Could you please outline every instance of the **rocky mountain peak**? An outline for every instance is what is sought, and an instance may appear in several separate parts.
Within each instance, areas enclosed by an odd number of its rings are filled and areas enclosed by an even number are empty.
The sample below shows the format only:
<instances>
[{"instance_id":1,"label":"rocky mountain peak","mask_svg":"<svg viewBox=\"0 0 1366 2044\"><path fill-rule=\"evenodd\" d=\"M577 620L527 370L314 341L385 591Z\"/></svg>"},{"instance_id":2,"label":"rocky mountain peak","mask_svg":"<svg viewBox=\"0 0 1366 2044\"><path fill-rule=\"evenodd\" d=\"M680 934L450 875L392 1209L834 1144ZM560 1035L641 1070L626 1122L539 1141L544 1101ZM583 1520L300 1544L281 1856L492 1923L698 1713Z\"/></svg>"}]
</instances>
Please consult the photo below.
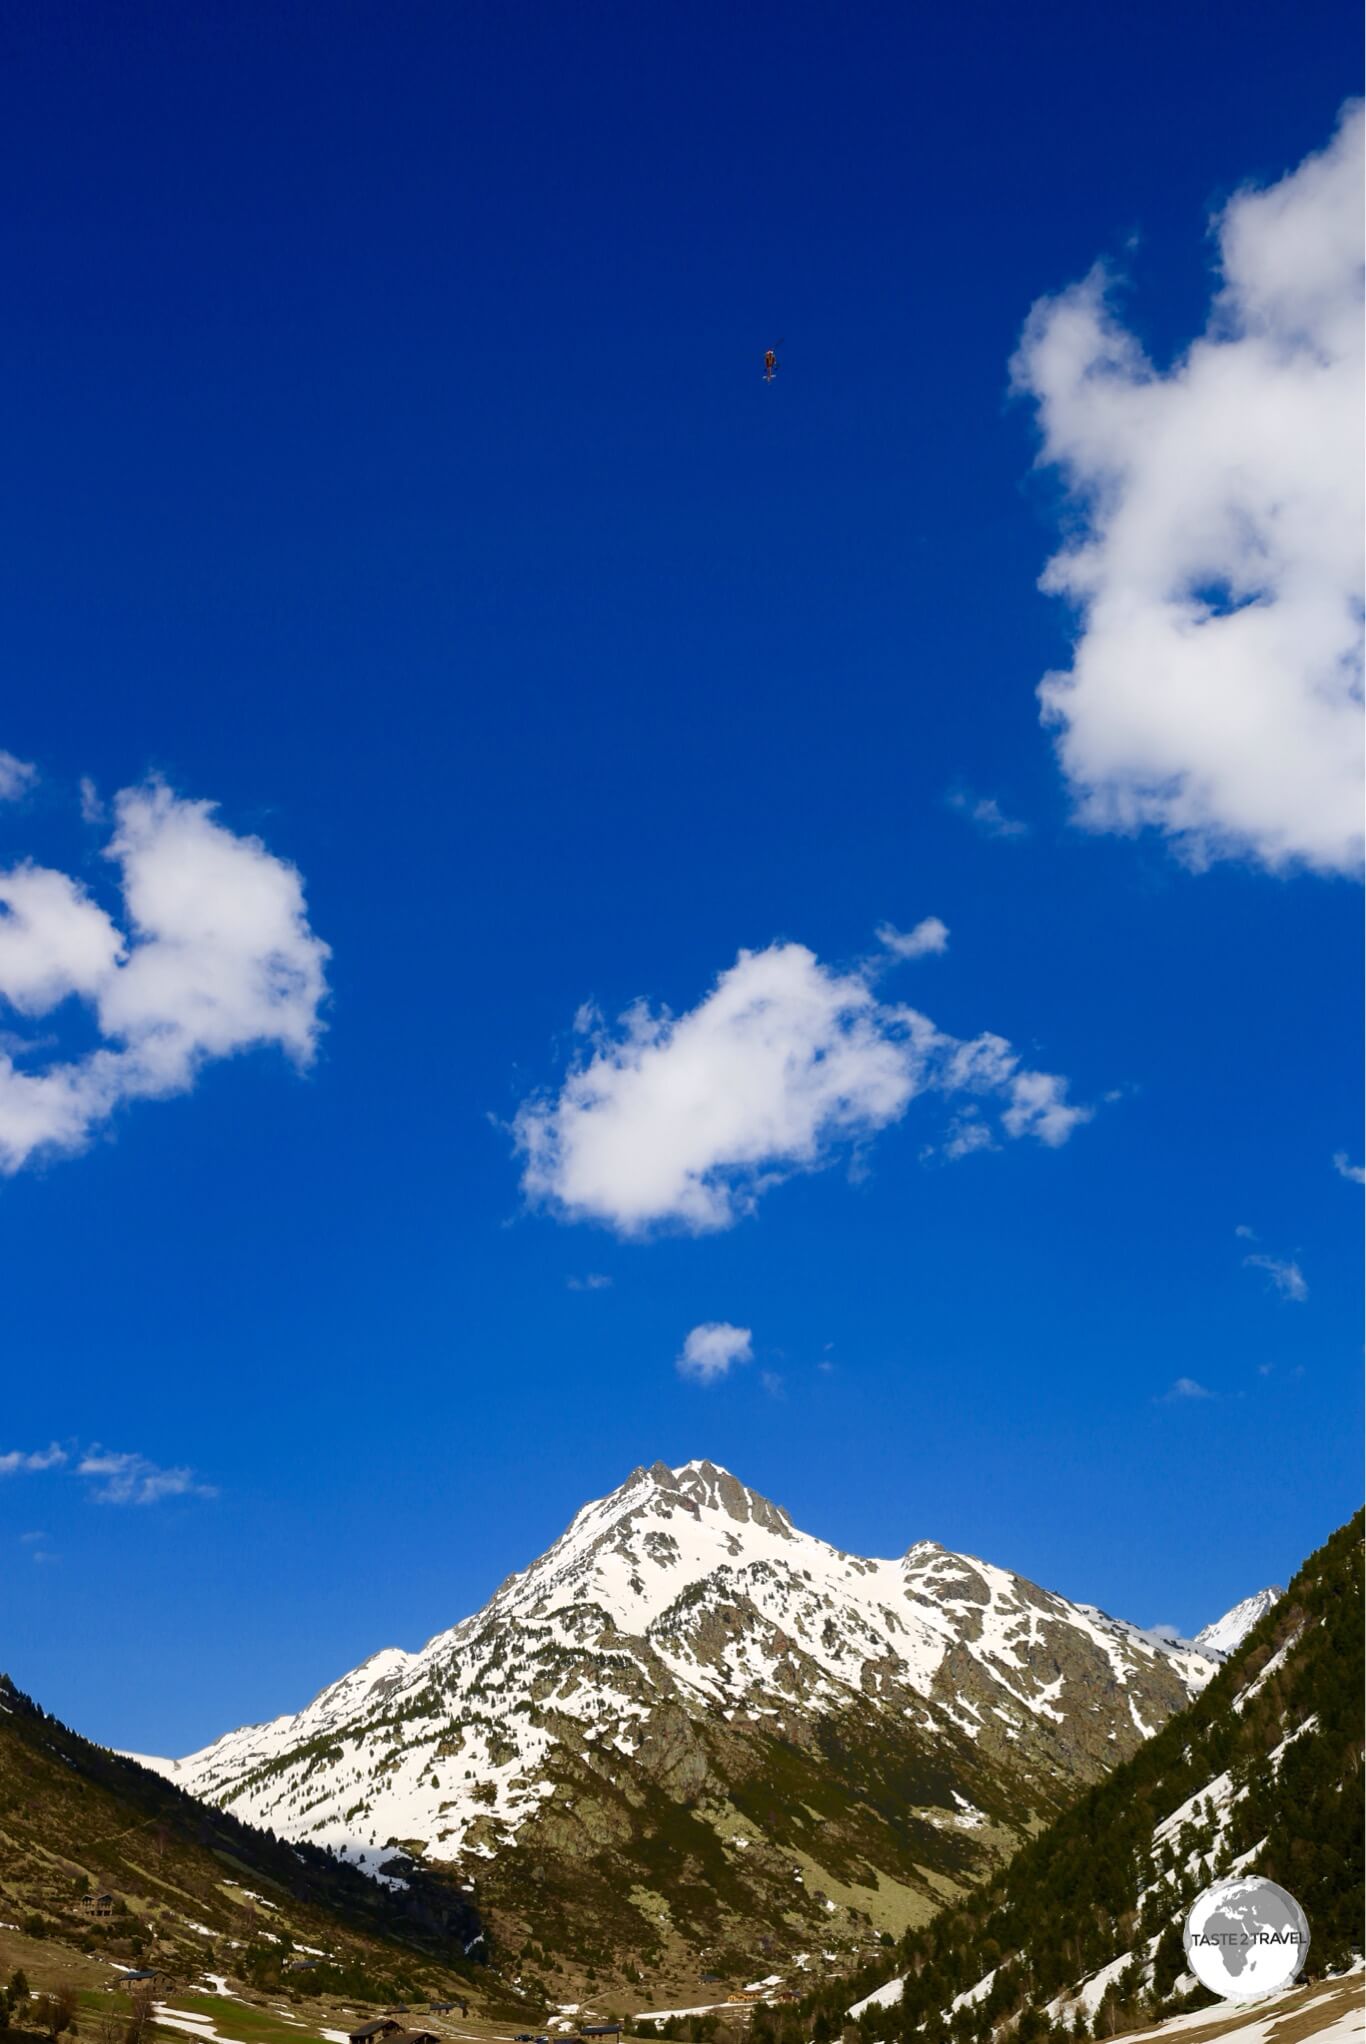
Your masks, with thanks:
<instances>
[{"instance_id":1,"label":"rocky mountain peak","mask_svg":"<svg viewBox=\"0 0 1366 2044\"><path fill-rule=\"evenodd\" d=\"M1278 1585L1270 1585L1242 1600L1199 1632L1192 1643L1197 1650L1217 1659L1224 1659L1236 1651L1254 1628L1282 1597L1283 1591Z\"/></svg>"},{"instance_id":2,"label":"rocky mountain peak","mask_svg":"<svg viewBox=\"0 0 1366 2044\"><path fill-rule=\"evenodd\" d=\"M667 1473L670 1482L680 1496L690 1501L699 1510L720 1510L737 1523L759 1525L782 1538L793 1538L793 1527L786 1511L747 1486L721 1466L705 1459L691 1461ZM657 1464L651 1473L656 1475L662 1465Z\"/></svg>"},{"instance_id":3,"label":"rocky mountain peak","mask_svg":"<svg viewBox=\"0 0 1366 2044\"><path fill-rule=\"evenodd\" d=\"M643 1771L702 1766L699 1726L723 1725L735 1751L765 1735L800 1743L825 1719L878 1741L917 1739L955 1751L954 1770L970 1803L984 1793L980 1769L1030 1777L1035 1802L1075 1775L1088 1778L1164 1718L1213 1672L1213 1662L1048 1593L1003 1569L921 1539L897 1561L856 1557L796 1528L786 1512L711 1459L637 1467L614 1492L584 1505L558 1540L473 1614L414 1653L390 1647L328 1687L302 1713L232 1733L178 1765L177 1778L291 1835L309 1836L379 1865L391 1838L421 1838L452 1863L494 1858L560 1803L568 1776L588 1752L624 1794Z\"/></svg>"},{"instance_id":4,"label":"rocky mountain peak","mask_svg":"<svg viewBox=\"0 0 1366 2044\"><path fill-rule=\"evenodd\" d=\"M329 1687L299 1714L237 1731L179 1763L156 1763L190 1791L288 1837L312 1841L388 1880L398 1848L477 1893L497 1933L519 1948L532 1933L565 1949L608 1941L619 1954L675 1945L693 1954L762 1920L771 1933L846 1954L863 1947L871 1922L892 1926L982 1871L1009 1840L1132 1750L1214 1674L1215 1661L1050 1593L998 1566L921 1539L896 1560L852 1555L793 1525L787 1513L715 1461L639 1466L612 1492L583 1506L558 1540L475 1612L413 1653L390 1647ZM696 1920L662 1928L656 1904L664 1867L682 1850L695 1868Z\"/></svg>"},{"instance_id":5,"label":"rocky mountain peak","mask_svg":"<svg viewBox=\"0 0 1366 2044\"><path fill-rule=\"evenodd\" d=\"M569 1586L586 1596L591 1580L595 1601L605 1604L619 1621L628 1614L618 1611L617 1576L609 1557L616 1556L634 1568L645 1561L680 1578L705 1573L719 1562L739 1559L746 1529L787 1542L799 1539L786 1512L713 1461L697 1458L674 1469L662 1462L636 1468L615 1491L582 1507L565 1532L543 1557L502 1586L495 1603L507 1597L521 1604L529 1594L545 1594L553 1586L556 1596ZM637 1619L646 1615L632 1603L628 1615Z\"/></svg>"}]
</instances>

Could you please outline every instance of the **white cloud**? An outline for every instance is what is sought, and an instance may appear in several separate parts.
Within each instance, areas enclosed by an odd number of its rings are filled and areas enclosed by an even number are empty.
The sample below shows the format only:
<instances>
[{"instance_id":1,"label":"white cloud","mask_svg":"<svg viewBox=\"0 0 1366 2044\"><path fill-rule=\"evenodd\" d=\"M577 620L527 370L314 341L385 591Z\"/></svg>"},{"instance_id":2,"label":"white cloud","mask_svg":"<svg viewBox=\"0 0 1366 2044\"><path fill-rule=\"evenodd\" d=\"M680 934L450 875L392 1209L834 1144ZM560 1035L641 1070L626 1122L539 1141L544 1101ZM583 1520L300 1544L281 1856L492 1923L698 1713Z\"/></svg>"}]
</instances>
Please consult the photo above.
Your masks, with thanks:
<instances>
[{"instance_id":1,"label":"white cloud","mask_svg":"<svg viewBox=\"0 0 1366 2044\"><path fill-rule=\"evenodd\" d=\"M71 994L93 1000L124 954L124 940L112 922L76 882L60 872L26 863L0 875L0 995L23 1016L44 1015Z\"/></svg>"},{"instance_id":2,"label":"white cloud","mask_svg":"<svg viewBox=\"0 0 1366 2044\"><path fill-rule=\"evenodd\" d=\"M46 1449L28 1451L16 1450L0 1452L0 1476L21 1473L43 1472L63 1466L68 1460L67 1451L54 1442Z\"/></svg>"},{"instance_id":3,"label":"white cloud","mask_svg":"<svg viewBox=\"0 0 1366 2044\"><path fill-rule=\"evenodd\" d=\"M996 798L988 796L978 796L960 789L951 792L947 798L948 806L965 816L983 835L1000 840L1016 840L1030 835L1030 824L1005 814Z\"/></svg>"},{"instance_id":4,"label":"white cloud","mask_svg":"<svg viewBox=\"0 0 1366 2044\"><path fill-rule=\"evenodd\" d=\"M1003 1098L1002 1133L1058 1145L1092 1110L1067 1106L1065 1080L1024 1070L1008 1042L990 1034L966 1043L940 1031L915 1009L878 1000L866 972L829 969L799 943L777 943L760 952L743 951L698 1005L678 1018L638 1002L613 1028L599 1025L587 1040L560 1089L525 1101L512 1124L527 1197L569 1219L599 1221L628 1236L672 1223L698 1233L728 1227L753 1210L762 1192L788 1176L823 1168L841 1148L899 1121L916 1095L931 1090Z\"/></svg>"},{"instance_id":5,"label":"white cloud","mask_svg":"<svg viewBox=\"0 0 1366 2044\"><path fill-rule=\"evenodd\" d=\"M72 996L91 1008L102 1041L81 1058L37 1064L0 1051L0 1171L14 1173L38 1152L76 1149L123 1101L172 1095L190 1089L203 1064L255 1045L276 1044L302 1066L316 1048L328 948L309 930L300 875L253 837L238 836L214 820L214 804L181 799L158 782L119 793L115 803L115 829L105 855L119 870L124 911L123 930L68 875L26 863L0 875L0 998L23 1017L43 1016Z\"/></svg>"},{"instance_id":6,"label":"white cloud","mask_svg":"<svg viewBox=\"0 0 1366 2044\"><path fill-rule=\"evenodd\" d=\"M569 1290L579 1292L591 1292L612 1288L613 1280L609 1274L591 1272L582 1276L572 1275L565 1281Z\"/></svg>"},{"instance_id":7,"label":"white cloud","mask_svg":"<svg viewBox=\"0 0 1366 2044\"><path fill-rule=\"evenodd\" d=\"M148 1505L176 1496L216 1497L216 1487L200 1482L188 1467L162 1467L138 1452L107 1451L97 1445L84 1452L76 1466L76 1473L90 1482L93 1501L118 1505Z\"/></svg>"},{"instance_id":8,"label":"white cloud","mask_svg":"<svg viewBox=\"0 0 1366 2044\"><path fill-rule=\"evenodd\" d=\"M97 786L93 779L84 775L79 781L79 801L82 820L90 825L101 824L106 820L107 813L98 792Z\"/></svg>"},{"instance_id":9,"label":"white cloud","mask_svg":"<svg viewBox=\"0 0 1366 2044\"><path fill-rule=\"evenodd\" d=\"M949 929L939 917L931 916L919 922L910 931L902 931L889 923L880 924L876 932L877 940L891 955L900 960L912 960L923 956L943 954L948 949Z\"/></svg>"},{"instance_id":10,"label":"white cloud","mask_svg":"<svg viewBox=\"0 0 1366 2044\"><path fill-rule=\"evenodd\" d=\"M1254 1253L1243 1258L1245 1267L1260 1269L1266 1273L1272 1286L1284 1298L1298 1302L1304 1301L1309 1295L1308 1285L1297 1262L1290 1259L1281 1259L1265 1253Z\"/></svg>"},{"instance_id":11,"label":"white cloud","mask_svg":"<svg viewBox=\"0 0 1366 2044\"><path fill-rule=\"evenodd\" d=\"M170 1496L215 1497L217 1488L200 1480L189 1467L163 1467L137 1451L110 1451L99 1445L69 1450L54 1442L45 1449L0 1451L0 1477L67 1470L86 1481L91 1498L98 1503L150 1505ZM43 1532L21 1533L23 1543L38 1543L48 1538Z\"/></svg>"},{"instance_id":12,"label":"white cloud","mask_svg":"<svg viewBox=\"0 0 1366 2044\"><path fill-rule=\"evenodd\" d=\"M1202 1384L1191 1377L1181 1376L1176 1379L1163 1396L1165 1402L1211 1399L1215 1395Z\"/></svg>"},{"instance_id":13,"label":"white cloud","mask_svg":"<svg viewBox=\"0 0 1366 2044\"><path fill-rule=\"evenodd\" d=\"M1091 1118L1093 1110L1067 1103L1067 1081L1057 1075L1027 1071L1013 1075L1008 1082L1009 1103L1002 1115L1002 1124L1009 1137L1030 1135L1049 1147L1058 1147L1066 1142L1075 1128Z\"/></svg>"},{"instance_id":14,"label":"white cloud","mask_svg":"<svg viewBox=\"0 0 1366 2044\"><path fill-rule=\"evenodd\" d=\"M976 1153L995 1151L999 1147L988 1124L973 1110L968 1110L950 1123L942 1148L943 1155L952 1161ZM934 1155L934 1146L927 1146L925 1156Z\"/></svg>"},{"instance_id":15,"label":"white cloud","mask_svg":"<svg viewBox=\"0 0 1366 2044\"><path fill-rule=\"evenodd\" d=\"M19 800L34 784L38 778L37 768L32 764L21 760L8 751L0 750L0 802Z\"/></svg>"},{"instance_id":16,"label":"white cloud","mask_svg":"<svg viewBox=\"0 0 1366 2044\"><path fill-rule=\"evenodd\" d=\"M1273 868L1298 863L1326 872L1356 871L1361 858L1362 347L1361 282L1362 107L1351 106L1329 146L1269 189L1239 191L1215 222L1223 278L1205 331L1167 372L1154 367L1115 311L1111 281L1102 270L1032 309L1013 366L1014 385L1037 402L1044 462L1061 470L1073 501L1067 541L1046 569L1042 586L1074 605L1080 624L1070 671L1047 675L1039 693L1084 825L1124 833L1151 824L1172 836L1193 863L1246 854Z\"/></svg>"},{"instance_id":17,"label":"white cloud","mask_svg":"<svg viewBox=\"0 0 1366 2044\"><path fill-rule=\"evenodd\" d=\"M687 1336L676 1362L679 1374L691 1381L706 1385L725 1377L733 1366L750 1362L753 1355L751 1330L723 1322L708 1322L694 1327Z\"/></svg>"},{"instance_id":18,"label":"white cloud","mask_svg":"<svg viewBox=\"0 0 1366 2044\"><path fill-rule=\"evenodd\" d=\"M1007 1085L1018 1061L1008 1041L992 1032L984 1032L975 1039L949 1044L946 1081L950 1089L984 1093L1000 1091Z\"/></svg>"},{"instance_id":19,"label":"white cloud","mask_svg":"<svg viewBox=\"0 0 1366 2044\"><path fill-rule=\"evenodd\" d=\"M1341 1177L1358 1185L1366 1185L1366 1169L1352 1163L1347 1153L1338 1151L1333 1158L1334 1168Z\"/></svg>"}]
</instances>

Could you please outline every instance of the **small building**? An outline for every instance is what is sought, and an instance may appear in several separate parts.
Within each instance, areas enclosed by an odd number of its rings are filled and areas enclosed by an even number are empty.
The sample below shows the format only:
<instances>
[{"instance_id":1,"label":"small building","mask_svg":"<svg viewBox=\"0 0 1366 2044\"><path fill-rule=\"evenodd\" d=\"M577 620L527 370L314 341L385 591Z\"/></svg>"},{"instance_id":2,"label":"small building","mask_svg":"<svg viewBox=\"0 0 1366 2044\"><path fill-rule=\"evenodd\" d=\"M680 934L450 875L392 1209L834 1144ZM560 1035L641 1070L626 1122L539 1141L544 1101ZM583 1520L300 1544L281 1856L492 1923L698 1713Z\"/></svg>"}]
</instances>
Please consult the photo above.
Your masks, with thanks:
<instances>
[{"instance_id":1,"label":"small building","mask_svg":"<svg viewBox=\"0 0 1366 2044\"><path fill-rule=\"evenodd\" d=\"M172 1984L171 1976L160 1968L144 1968L118 1975L113 1983L116 1987L138 1995L163 1996L170 1991Z\"/></svg>"},{"instance_id":2,"label":"small building","mask_svg":"<svg viewBox=\"0 0 1366 2044\"><path fill-rule=\"evenodd\" d=\"M443 2044L443 2040L436 2033L421 2028L396 2031L389 2044Z\"/></svg>"},{"instance_id":3,"label":"small building","mask_svg":"<svg viewBox=\"0 0 1366 2044\"><path fill-rule=\"evenodd\" d=\"M80 1898L77 1905L78 1913L83 1917L101 1920L111 1918L115 1912L115 1897L108 1890L93 1894L88 1894Z\"/></svg>"},{"instance_id":4,"label":"small building","mask_svg":"<svg viewBox=\"0 0 1366 2044\"><path fill-rule=\"evenodd\" d=\"M400 2034L402 2026L390 2016L383 2016L368 2023L349 2033L349 2044L376 2044L376 2040L391 2040Z\"/></svg>"}]
</instances>

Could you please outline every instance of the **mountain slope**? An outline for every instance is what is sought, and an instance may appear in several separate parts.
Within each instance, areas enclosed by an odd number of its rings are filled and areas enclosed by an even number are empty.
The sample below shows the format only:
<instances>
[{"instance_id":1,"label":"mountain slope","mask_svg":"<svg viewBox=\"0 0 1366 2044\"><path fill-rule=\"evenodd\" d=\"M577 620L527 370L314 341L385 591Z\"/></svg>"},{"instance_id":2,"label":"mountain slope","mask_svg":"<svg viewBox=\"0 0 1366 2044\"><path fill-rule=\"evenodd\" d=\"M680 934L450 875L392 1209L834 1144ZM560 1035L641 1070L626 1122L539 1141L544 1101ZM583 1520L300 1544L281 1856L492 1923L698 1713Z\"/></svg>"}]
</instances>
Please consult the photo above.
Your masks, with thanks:
<instances>
[{"instance_id":1,"label":"mountain slope","mask_svg":"<svg viewBox=\"0 0 1366 2044\"><path fill-rule=\"evenodd\" d=\"M1342 1968L1360 1947L1362 1902L1362 1523L1360 1514L1313 1555L1204 1692L1140 1751L1063 1814L984 1889L902 1943L903 1989L864 1995L855 2010L866 2037L975 2044L1009 2020L1021 2044L1034 2044L1051 2030L1102 2036L1210 1998L1185 1973L1180 1928L1192 1896L1215 1879L1235 1871L1264 1874L1291 1890L1309 1915L1311 1974ZM830 1996L826 2022L842 2019L848 1995Z\"/></svg>"},{"instance_id":2,"label":"mountain slope","mask_svg":"<svg viewBox=\"0 0 1366 2044\"><path fill-rule=\"evenodd\" d=\"M464 1953L482 1926L467 1896L427 1875L400 1891L380 1886L316 1847L291 1845L199 1802L165 1780L69 1731L0 1676L0 1917L37 1935L74 1944L128 1965L156 1966L176 1978L193 1978L213 1962L260 1983L277 1981L292 1949L313 1953L313 1980L356 1995L386 1997L427 1983L474 1982L478 2000L507 2004L507 1993ZM112 1915L96 1921L82 1914L81 1897L102 1891L116 1898Z\"/></svg>"},{"instance_id":3,"label":"mountain slope","mask_svg":"<svg viewBox=\"0 0 1366 2044\"><path fill-rule=\"evenodd\" d=\"M784 1512L709 1462L638 1470L611 1496L586 1506L547 1555L505 1582L483 1610L413 1654L389 1648L325 1691L301 1713L237 1731L179 1762L154 1762L185 1788L282 1833L327 1844L371 1869L403 1870L395 1849L470 1883L503 1942L547 1948L573 1968L621 1977L639 1961L661 1978L755 1966L754 1953L818 1945L848 1955L980 1880L1021 1835L1132 1750L1212 1675L1214 1663L975 1560L921 1541L898 1560L862 1560L796 1530Z\"/></svg>"}]
</instances>

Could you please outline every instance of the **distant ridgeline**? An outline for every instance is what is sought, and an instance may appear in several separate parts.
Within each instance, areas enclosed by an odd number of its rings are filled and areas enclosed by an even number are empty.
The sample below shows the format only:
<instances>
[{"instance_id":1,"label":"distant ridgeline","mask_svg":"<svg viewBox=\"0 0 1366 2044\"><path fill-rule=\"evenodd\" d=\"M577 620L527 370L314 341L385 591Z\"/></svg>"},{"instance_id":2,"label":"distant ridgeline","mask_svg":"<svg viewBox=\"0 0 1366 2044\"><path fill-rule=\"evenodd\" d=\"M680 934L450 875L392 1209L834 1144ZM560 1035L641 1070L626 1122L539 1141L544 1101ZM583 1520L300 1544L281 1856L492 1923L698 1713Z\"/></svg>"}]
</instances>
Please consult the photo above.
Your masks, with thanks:
<instances>
[{"instance_id":1,"label":"distant ridgeline","mask_svg":"<svg viewBox=\"0 0 1366 2044\"><path fill-rule=\"evenodd\" d=\"M811 1998L817 2044L837 2032L853 2012L865 2037L930 2044L983 2044L1009 2019L1014 2044L1072 2036L1104 2037L1213 2000L1186 1971L1181 1932L1189 1902L1214 1879L1243 1872L1269 1876L1295 1896L1308 1915L1312 1939L1306 1978L1340 1970L1360 1951L1363 1908L1363 1527L1360 1513L1314 1554L1206 1690L1132 1756L1023 1847L995 1879L902 1940L882 1968ZM894 1969L905 1975L904 1987L860 2004Z\"/></svg>"}]
</instances>

